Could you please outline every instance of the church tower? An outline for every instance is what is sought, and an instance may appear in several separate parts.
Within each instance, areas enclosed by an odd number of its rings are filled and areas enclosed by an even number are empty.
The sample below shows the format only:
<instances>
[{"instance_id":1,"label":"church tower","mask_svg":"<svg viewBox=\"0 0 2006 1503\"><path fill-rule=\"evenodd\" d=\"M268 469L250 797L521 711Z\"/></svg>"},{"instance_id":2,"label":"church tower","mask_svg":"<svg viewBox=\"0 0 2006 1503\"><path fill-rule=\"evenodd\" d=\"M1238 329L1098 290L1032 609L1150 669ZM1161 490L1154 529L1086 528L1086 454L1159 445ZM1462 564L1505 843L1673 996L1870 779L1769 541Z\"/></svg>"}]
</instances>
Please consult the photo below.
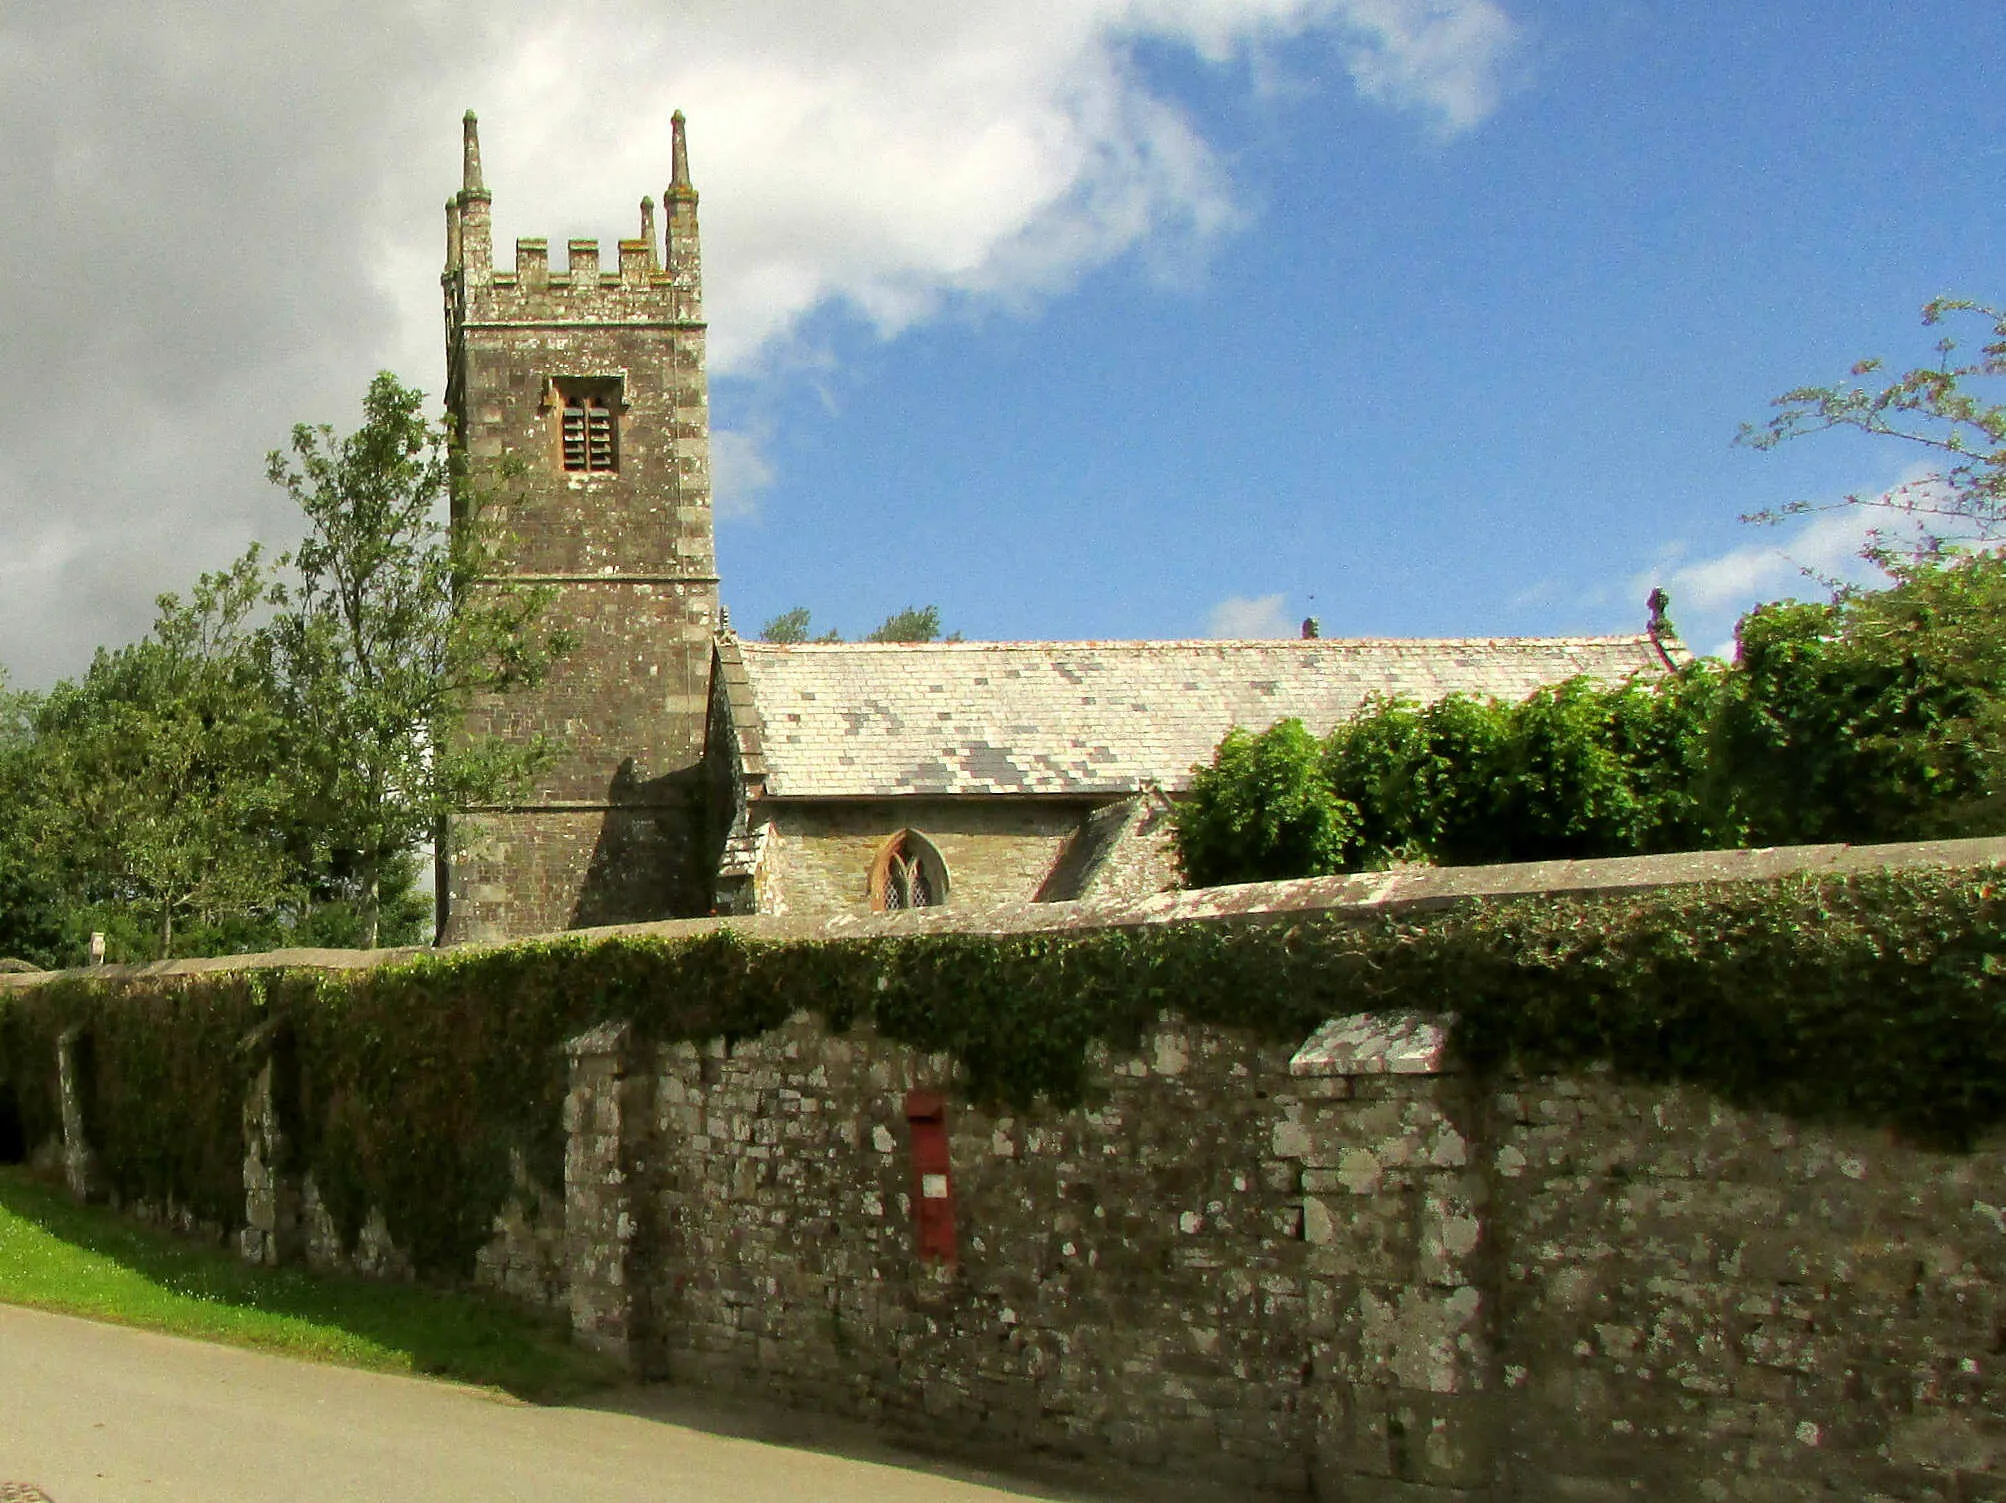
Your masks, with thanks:
<instances>
[{"instance_id":1,"label":"church tower","mask_svg":"<svg viewBox=\"0 0 2006 1503\"><path fill-rule=\"evenodd\" d=\"M517 239L512 272L493 267L491 196L483 180L475 115L464 118L463 187L448 204L446 269L447 407L501 543L500 573L553 594L545 625L568 633L573 645L540 686L478 704L468 719L470 733L546 737L558 755L522 805L473 811L451 833L442 882L445 940L463 942L702 912L702 757L711 645L718 620L697 207L680 111L672 119L672 175L662 207L666 230L658 243L654 201L641 200L639 237L618 242L616 265L603 268L597 241L570 239L564 266L553 269L545 239Z\"/></svg>"}]
</instances>

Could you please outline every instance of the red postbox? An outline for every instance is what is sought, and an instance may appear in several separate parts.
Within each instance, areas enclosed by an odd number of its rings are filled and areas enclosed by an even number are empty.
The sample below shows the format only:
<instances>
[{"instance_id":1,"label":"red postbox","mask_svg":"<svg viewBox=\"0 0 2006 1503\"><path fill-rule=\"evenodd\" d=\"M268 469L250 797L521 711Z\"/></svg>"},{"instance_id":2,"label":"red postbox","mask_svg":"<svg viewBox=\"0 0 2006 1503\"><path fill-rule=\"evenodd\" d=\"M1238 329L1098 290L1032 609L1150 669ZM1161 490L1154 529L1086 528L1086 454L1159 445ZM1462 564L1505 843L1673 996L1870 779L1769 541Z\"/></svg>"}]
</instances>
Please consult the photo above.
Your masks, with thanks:
<instances>
[{"instance_id":1,"label":"red postbox","mask_svg":"<svg viewBox=\"0 0 2006 1503\"><path fill-rule=\"evenodd\" d=\"M907 1095L905 1105L911 1143L919 1258L951 1264L956 1260L955 1216L945 1115L946 1103L940 1093L914 1090Z\"/></svg>"}]
</instances>

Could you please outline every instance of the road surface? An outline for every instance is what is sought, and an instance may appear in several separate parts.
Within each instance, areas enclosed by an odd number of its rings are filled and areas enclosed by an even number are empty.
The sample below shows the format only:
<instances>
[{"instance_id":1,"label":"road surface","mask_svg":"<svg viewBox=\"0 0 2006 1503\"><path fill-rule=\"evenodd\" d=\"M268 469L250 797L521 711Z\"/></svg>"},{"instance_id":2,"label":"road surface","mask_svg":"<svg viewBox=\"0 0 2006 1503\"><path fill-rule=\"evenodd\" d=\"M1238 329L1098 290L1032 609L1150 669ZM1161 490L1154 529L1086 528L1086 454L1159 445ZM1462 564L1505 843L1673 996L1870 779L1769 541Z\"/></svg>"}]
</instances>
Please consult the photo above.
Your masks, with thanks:
<instances>
[{"instance_id":1,"label":"road surface","mask_svg":"<svg viewBox=\"0 0 2006 1503\"><path fill-rule=\"evenodd\" d=\"M773 1503L992 1503L1021 1498L1085 1499L1084 1492L1033 1489L973 1470L897 1458L854 1429L834 1442L852 1454L794 1448L724 1431L749 1425L710 1421L674 1391L636 1390L611 1408L535 1407L453 1384L355 1371L0 1305L0 1498L16 1483L38 1488L56 1503L502 1503ZM832 1443L804 1419L800 1430L819 1446Z\"/></svg>"}]
</instances>

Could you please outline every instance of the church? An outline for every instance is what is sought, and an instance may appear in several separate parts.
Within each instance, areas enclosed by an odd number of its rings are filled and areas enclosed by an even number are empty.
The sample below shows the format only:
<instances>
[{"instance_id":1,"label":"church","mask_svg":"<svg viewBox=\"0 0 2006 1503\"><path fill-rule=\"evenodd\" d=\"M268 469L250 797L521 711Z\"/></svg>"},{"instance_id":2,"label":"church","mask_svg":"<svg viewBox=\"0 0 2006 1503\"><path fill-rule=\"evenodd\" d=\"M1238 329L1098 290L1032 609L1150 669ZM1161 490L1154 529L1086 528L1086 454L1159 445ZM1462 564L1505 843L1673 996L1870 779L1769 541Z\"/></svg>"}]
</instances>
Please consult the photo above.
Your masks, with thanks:
<instances>
[{"instance_id":1,"label":"church","mask_svg":"<svg viewBox=\"0 0 2006 1503\"><path fill-rule=\"evenodd\" d=\"M511 269L497 268L475 116L464 119L462 186L446 205L446 404L477 480L489 476L507 580L548 590L551 622L575 644L540 686L475 706L470 734L545 738L558 754L521 804L468 811L442 851L442 939L450 944L716 912L819 915L926 907L1136 896L1176 884L1166 813L1232 726L1257 730L1294 716L1322 735L1375 695L1430 701L1458 691L1513 699L1579 674L1610 682L1666 670L1684 651L1652 631L1613 637L773 645L739 639L721 608L714 541L698 204L681 113L673 116L669 181L661 202L641 199L637 232L605 263L597 240L571 239L557 268L545 239L517 239Z\"/></svg>"}]
</instances>

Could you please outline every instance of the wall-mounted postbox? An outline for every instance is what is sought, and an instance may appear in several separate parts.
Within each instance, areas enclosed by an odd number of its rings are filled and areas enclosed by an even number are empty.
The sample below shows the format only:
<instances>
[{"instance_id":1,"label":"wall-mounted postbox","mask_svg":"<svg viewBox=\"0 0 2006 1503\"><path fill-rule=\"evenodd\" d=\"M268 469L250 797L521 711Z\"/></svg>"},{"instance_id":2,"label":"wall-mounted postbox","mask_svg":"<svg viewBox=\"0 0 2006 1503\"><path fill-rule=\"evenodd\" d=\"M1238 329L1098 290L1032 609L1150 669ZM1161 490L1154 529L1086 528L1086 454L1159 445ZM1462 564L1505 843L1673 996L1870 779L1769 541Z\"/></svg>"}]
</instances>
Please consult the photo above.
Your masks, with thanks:
<instances>
[{"instance_id":1,"label":"wall-mounted postbox","mask_svg":"<svg viewBox=\"0 0 2006 1503\"><path fill-rule=\"evenodd\" d=\"M939 1092L909 1091L905 1104L912 1151L919 1258L952 1264L956 1259L955 1217L945 1113L947 1104Z\"/></svg>"}]
</instances>

